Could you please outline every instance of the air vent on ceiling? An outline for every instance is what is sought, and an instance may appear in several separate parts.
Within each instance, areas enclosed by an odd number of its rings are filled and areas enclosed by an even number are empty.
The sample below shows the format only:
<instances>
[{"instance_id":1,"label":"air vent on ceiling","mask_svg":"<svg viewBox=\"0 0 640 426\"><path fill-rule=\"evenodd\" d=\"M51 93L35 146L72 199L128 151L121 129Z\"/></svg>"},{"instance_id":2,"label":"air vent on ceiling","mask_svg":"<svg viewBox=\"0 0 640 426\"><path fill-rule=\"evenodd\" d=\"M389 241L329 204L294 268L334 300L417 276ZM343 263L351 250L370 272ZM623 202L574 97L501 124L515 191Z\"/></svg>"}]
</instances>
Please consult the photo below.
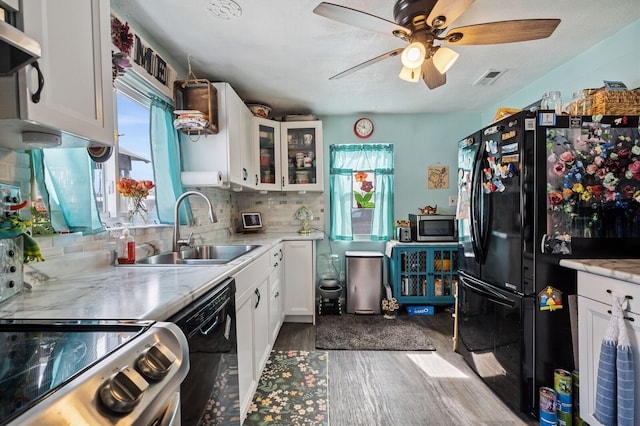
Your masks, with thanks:
<instances>
[{"instance_id":1,"label":"air vent on ceiling","mask_svg":"<svg viewBox=\"0 0 640 426\"><path fill-rule=\"evenodd\" d=\"M485 72L482 76L473 83L473 85L487 86L493 84L497 78L506 72L506 70L500 70L490 69Z\"/></svg>"}]
</instances>

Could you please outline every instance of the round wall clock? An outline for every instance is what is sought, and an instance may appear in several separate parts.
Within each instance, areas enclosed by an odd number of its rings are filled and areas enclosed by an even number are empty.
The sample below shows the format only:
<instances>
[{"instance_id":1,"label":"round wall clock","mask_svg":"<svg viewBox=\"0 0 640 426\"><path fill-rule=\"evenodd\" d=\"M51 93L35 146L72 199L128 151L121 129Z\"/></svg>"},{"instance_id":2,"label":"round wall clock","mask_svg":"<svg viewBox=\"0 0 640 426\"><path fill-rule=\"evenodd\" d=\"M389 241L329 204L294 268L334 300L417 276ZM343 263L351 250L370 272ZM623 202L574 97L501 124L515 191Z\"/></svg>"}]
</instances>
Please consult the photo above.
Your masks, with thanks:
<instances>
[{"instance_id":1,"label":"round wall clock","mask_svg":"<svg viewBox=\"0 0 640 426\"><path fill-rule=\"evenodd\" d=\"M371 119L367 118L359 118L354 125L354 133L360 138L366 138L370 137L373 133L374 129L374 125Z\"/></svg>"}]
</instances>

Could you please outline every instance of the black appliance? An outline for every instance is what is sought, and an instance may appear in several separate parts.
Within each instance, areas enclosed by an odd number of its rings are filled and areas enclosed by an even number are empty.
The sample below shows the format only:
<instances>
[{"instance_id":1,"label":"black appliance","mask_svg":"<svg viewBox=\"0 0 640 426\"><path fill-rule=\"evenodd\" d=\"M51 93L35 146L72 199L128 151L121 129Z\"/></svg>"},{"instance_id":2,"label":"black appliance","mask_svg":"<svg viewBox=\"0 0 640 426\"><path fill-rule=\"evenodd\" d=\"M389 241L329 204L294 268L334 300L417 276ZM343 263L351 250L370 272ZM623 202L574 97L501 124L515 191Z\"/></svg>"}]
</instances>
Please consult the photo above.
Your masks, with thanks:
<instances>
[{"instance_id":1,"label":"black appliance","mask_svg":"<svg viewBox=\"0 0 640 426\"><path fill-rule=\"evenodd\" d=\"M553 370L559 368L571 370L575 367L568 298L576 293L575 271L559 267L561 258L635 257L640 249L640 167L638 117L619 116L579 117L561 116L544 111L516 113L471 135L459 143L459 201L457 215L459 222L459 351L469 364L512 409L538 416L538 391L541 386L553 386ZM548 301L548 286L563 293L553 293L560 308Z\"/></svg>"},{"instance_id":2,"label":"black appliance","mask_svg":"<svg viewBox=\"0 0 640 426\"><path fill-rule=\"evenodd\" d=\"M179 425L180 385L189 368L186 337L175 324L149 321L63 320L40 320L2 319L0 323L0 425L53 424L80 424L103 425L126 424L137 425Z\"/></svg>"},{"instance_id":3,"label":"black appliance","mask_svg":"<svg viewBox=\"0 0 640 426\"><path fill-rule=\"evenodd\" d=\"M229 278L216 286L207 293L169 319L183 331L188 340L190 371L180 387L181 399L181 425L188 426L199 424L206 414L206 424L225 425L238 425L241 419L240 412L235 299L235 279Z\"/></svg>"}]
</instances>

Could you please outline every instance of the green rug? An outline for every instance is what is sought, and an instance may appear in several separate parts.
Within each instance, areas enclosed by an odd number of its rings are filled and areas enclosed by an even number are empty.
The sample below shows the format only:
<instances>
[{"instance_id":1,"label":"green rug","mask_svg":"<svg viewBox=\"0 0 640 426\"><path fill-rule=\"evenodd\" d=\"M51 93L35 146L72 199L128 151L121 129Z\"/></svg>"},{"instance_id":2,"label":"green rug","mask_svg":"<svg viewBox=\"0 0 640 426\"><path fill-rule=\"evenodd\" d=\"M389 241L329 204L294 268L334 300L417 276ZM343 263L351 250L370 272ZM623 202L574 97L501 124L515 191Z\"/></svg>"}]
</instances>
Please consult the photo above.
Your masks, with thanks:
<instances>
[{"instance_id":1,"label":"green rug","mask_svg":"<svg viewBox=\"0 0 640 426\"><path fill-rule=\"evenodd\" d=\"M244 426L257 425L283 426L300 425L313 425L317 426L328 425L328 353L321 351L272 351L269 359L263 371L253 400L249 408L247 417Z\"/></svg>"}]
</instances>

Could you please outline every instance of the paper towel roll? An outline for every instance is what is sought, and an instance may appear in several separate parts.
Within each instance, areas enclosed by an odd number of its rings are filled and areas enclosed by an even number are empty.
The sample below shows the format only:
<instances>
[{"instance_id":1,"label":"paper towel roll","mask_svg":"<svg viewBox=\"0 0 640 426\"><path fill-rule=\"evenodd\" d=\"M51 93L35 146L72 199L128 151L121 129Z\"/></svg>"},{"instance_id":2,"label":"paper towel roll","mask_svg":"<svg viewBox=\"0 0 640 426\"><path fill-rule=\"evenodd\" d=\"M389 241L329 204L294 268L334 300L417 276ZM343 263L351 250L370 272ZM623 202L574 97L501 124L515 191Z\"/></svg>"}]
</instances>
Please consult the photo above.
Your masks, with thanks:
<instances>
[{"instance_id":1,"label":"paper towel roll","mask_svg":"<svg viewBox=\"0 0 640 426\"><path fill-rule=\"evenodd\" d=\"M205 171L188 171L184 172L181 172L181 181L184 186L221 186L223 183L223 177L221 171L204 172Z\"/></svg>"}]
</instances>

